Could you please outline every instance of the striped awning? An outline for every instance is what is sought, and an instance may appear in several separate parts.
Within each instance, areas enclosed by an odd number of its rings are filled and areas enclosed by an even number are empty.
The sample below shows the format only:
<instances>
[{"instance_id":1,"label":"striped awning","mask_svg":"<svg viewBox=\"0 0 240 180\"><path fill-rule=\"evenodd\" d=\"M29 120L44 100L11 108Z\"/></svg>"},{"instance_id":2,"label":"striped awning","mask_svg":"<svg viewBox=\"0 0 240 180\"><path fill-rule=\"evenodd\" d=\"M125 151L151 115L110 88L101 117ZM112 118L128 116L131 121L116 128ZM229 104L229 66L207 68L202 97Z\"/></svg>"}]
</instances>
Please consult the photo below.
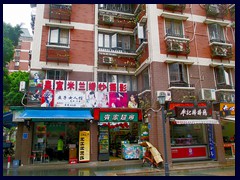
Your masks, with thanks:
<instances>
[{"instance_id":1,"label":"striped awning","mask_svg":"<svg viewBox=\"0 0 240 180\"><path fill-rule=\"evenodd\" d=\"M219 124L219 121L215 119L194 119L180 120L176 120L178 119L175 120L176 124Z\"/></svg>"}]
</instances>

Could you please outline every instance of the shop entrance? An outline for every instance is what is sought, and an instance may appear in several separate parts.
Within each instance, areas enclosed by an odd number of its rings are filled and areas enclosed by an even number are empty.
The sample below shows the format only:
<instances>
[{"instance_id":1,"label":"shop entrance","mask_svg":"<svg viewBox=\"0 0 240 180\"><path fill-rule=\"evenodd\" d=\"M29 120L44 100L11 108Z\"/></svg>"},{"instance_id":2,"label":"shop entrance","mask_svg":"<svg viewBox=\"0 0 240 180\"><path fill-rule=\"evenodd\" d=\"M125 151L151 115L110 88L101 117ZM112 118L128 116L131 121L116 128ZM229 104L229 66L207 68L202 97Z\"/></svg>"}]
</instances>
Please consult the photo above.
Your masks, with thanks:
<instances>
[{"instance_id":1,"label":"shop entrance","mask_svg":"<svg viewBox=\"0 0 240 180\"><path fill-rule=\"evenodd\" d=\"M148 137L148 131L143 128L143 124L142 123L134 122L126 122L122 123L120 122L116 123L110 122L112 123L99 123L99 160L107 160L128 159L141 159L142 157L142 147L137 143L142 140L143 136L144 135ZM143 130L147 132L142 133L142 128Z\"/></svg>"},{"instance_id":2,"label":"shop entrance","mask_svg":"<svg viewBox=\"0 0 240 180\"><path fill-rule=\"evenodd\" d=\"M49 157L50 161L57 161L59 160L57 150L57 143L60 136L64 137L63 138L63 142L64 146L62 156L62 161L68 161L69 159L69 147L75 146L76 147L76 151L77 157L78 159L79 139L79 131L85 131L89 130L89 128L86 123L82 122L35 122L34 127L32 151L39 152L41 151L43 154L47 154Z\"/></svg>"}]
</instances>

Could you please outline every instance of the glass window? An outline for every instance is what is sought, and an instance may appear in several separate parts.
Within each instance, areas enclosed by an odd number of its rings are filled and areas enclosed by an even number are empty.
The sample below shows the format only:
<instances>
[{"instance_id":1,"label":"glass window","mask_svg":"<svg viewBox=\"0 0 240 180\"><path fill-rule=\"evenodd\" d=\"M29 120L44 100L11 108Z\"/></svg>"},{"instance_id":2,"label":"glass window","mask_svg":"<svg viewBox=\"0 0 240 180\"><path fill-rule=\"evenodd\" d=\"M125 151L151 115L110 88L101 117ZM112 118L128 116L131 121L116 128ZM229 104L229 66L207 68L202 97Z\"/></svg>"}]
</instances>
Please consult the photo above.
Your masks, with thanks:
<instances>
[{"instance_id":1,"label":"glass window","mask_svg":"<svg viewBox=\"0 0 240 180\"><path fill-rule=\"evenodd\" d=\"M143 73L143 86L144 90L149 89L150 89L149 81L149 77L148 70L147 68Z\"/></svg>"},{"instance_id":2,"label":"glass window","mask_svg":"<svg viewBox=\"0 0 240 180\"><path fill-rule=\"evenodd\" d=\"M182 37L183 37L182 21L178 20L168 19L165 20L166 34L167 36Z\"/></svg>"},{"instance_id":3,"label":"glass window","mask_svg":"<svg viewBox=\"0 0 240 180\"><path fill-rule=\"evenodd\" d=\"M65 71L53 70L48 70L47 73L47 79L58 80L67 80L67 73Z\"/></svg>"},{"instance_id":4,"label":"glass window","mask_svg":"<svg viewBox=\"0 0 240 180\"><path fill-rule=\"evenodd\" d=\"M112 74L104 73L98 73L98 82L115 82L117 83L117 87L118 85L118 83L123 83L127 83L127 91L137 91L137 78L135 76L121 75ZM107 80L108 78L108 81Z\"/></svg>"},{"instance_id":5,"label":"glass window","mask_svg":"<svg viewBox=\"0 0 240 180\"><path fill-rule=\"evenodd\" d=\"M216 73L216 80L218 85L231 85L231 81L230 70L225 68L222 66L218 67L217 67L215 71Z\"/></svg>"},{"instance_id":6,"label":"glass window","mask_svg":"<svg viewBox=\"0 0 240 180\"><path fill-rule=\"evenodd\" d=\"M210 42L220 42L225 43L225 40L222 26L221 26L218 24L209 24L208 26L209 32Z\"/></svg>"},{"instance_id":7,"label":"glass window","mask_svg":"<svg viewBox=\"0 0 240 180\"><path fill-rule=\"evenodd\" d=\"M69 40L69 31L68 29L52 28L50 30L50 44L55 45L57 45L68 46Z\"/></svg>"},{"instance_id":8,"label":"glass window","mask_svg":"<svg viewBox=\"0 0 240 180\"><path fill-rule=\"evenodd\" d=\"M171 141L171 145L176 146L193 145L202 144L206 144L207 142L206 132L205 125L199 124L190 124L188 125L171 125L170 127Z\"/></svg>"},{"instance_id":9,"label":"glass window","mask_svg":"<svg viewBox=\"0 0 240 180\"><path fill-rule=\"evenodd\" d=\"M187 66L183 64L177 63L172 63L174 64L169 64L169 70L170 78L170 82L182 82L187 83Z\"/></svg>"}]
</instances>

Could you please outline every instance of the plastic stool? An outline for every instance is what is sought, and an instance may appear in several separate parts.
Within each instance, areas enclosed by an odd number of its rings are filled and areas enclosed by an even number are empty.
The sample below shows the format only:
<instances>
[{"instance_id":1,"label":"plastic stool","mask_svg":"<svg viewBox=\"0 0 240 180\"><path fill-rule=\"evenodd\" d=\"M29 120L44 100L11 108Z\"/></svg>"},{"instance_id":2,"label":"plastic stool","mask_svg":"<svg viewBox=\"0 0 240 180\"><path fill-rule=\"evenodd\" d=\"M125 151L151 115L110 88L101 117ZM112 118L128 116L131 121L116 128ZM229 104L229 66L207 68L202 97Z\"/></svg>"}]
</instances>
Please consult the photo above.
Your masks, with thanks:
<instances>
[{"instance_id":1,"label":"plastic stool","mask_svg":"<svg viewBox=\"0 0 240 180\"><path fill-rule=\"evenodd\" d=\"M28 162L30 165L30 159L33 165L34 163L34 161L36 157L35 155L30 155L29 158L29 162Z\"/></svg>"},{"instance_id":2,"label":"plastic stool","mask_svg":"<svg viewBox=\"0 0 240 180\"><path fill-rule=\"evenodd\" d=\"M49 164L49 155L45 154L43 156L44 162L48 162Z\"/></svg>"}]
</instances>

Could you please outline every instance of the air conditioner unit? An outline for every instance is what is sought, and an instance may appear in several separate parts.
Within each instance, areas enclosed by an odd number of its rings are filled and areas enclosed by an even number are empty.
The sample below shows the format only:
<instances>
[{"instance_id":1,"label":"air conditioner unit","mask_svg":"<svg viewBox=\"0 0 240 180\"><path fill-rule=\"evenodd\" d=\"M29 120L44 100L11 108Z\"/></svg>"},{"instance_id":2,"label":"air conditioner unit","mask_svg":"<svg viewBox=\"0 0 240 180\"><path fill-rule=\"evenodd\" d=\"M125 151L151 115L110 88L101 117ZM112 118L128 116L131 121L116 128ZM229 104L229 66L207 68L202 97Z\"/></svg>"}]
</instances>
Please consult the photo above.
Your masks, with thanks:
<instances>
[{"instance_id":1,"label":"air conditioner unit","mask_svg":"<svg viewBox=\"0 0 240 180\"><path fill-rule=\"evenodd\" d=\"M178 52L182 52L183 50L183 43L176 42L172 42L171 41L170 46L171 51Z\"/></svg>"},{"instance_id":2,"label":"air conditioner unit","mask_svg":"<svg viewBox=\"0 0 240 180\"><path fill-rule=\"evenodd\" d=\"M103 17L103 21L106 23L114 23L114 16L104 15Z\"/></svg>"},{"instance_id":3,"label":"air conditioner unit","mask_svg":"<svg viewBox=\"0 0 240 180\"><path fill-rule=\"evenodd\" d=\"M113 62L113 58L111 57L103 57L103 63L106 64L112 64Z\"/></svg>"},{"instance_id":4,"label":"air conditioner unit","mask_svg":"<svg viewBox=\"0 0 240 180\"><path fill-rule=\"evenodd\" d=\"M207 89L204 88L200 89L200 100L211 100L209 101L213 100L216 100L216 94L215 89Z\"/></svg>"},{"instance_id":5,"label":"air conditioner unit","mask_svg":"<svg viewBox=\"0 0 240 180\"><path fill-rule=\"evenodd\" d=\"M156 91L156 97L160 96L161 93L165 93L165 101L171 101L171 91Z\"/></svg>"},{"instance_id":6,"label":"air conditioner unit","mask_svg":"<svg viewBox=\"0 0 240 180\"><path fill-rule=\"evenodd\" d=\"M212 15L218 15L219 13L219 8L217 4L213 4L209 5L209 10Z\"/></svg>"},{"instance_id":7,"label":"air conditioner unit","mask_svg":"<svg viewBox=\"0 0 240 180\"><path fill-rule=\"evenodd\" d=\"M20 63L18 62L20 61L15 61L15 67L18 67Z\"/></svg>"}]
</instances>

